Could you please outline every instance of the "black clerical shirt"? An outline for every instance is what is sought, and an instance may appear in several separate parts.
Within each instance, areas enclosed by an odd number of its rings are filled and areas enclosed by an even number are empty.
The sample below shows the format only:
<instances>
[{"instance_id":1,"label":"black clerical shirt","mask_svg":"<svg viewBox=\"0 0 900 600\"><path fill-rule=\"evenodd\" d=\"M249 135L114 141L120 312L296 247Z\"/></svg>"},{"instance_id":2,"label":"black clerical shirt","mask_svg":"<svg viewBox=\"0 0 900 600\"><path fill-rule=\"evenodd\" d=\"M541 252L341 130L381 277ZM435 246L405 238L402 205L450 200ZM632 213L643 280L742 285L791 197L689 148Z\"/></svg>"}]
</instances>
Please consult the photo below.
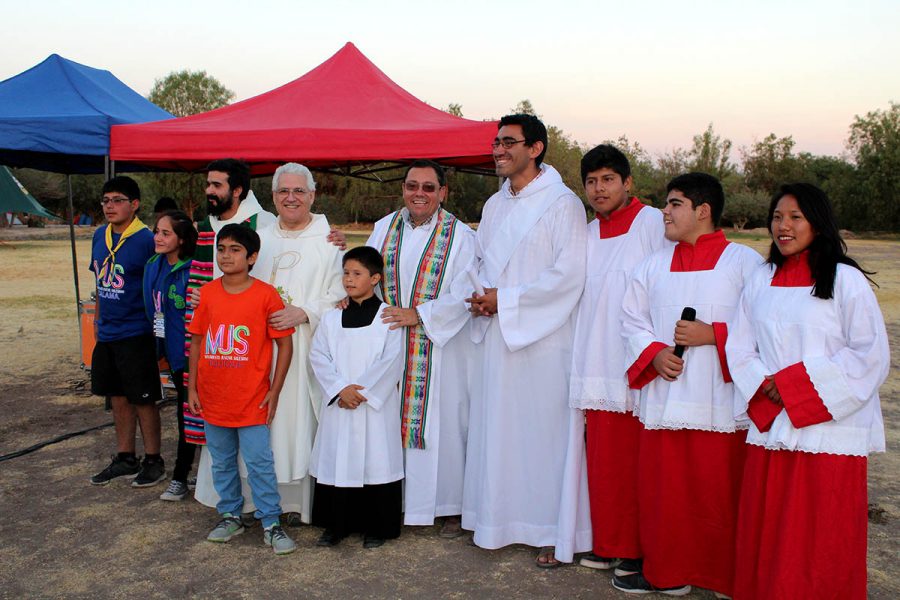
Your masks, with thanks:
<instances>
[{"instance_id":1,"label":"black clerical shirt","mask_svg":"<svg viewBox=\"0 0 900 600\"><path fill-rule=\"evenodd\" d=\"M366 327L372 323L381 305L381 301L377 296L373 296L359 303L352 299L349 299L349 304L342 312L341 319L343 328L355 328Z\"/></svg>"}]
</instances>

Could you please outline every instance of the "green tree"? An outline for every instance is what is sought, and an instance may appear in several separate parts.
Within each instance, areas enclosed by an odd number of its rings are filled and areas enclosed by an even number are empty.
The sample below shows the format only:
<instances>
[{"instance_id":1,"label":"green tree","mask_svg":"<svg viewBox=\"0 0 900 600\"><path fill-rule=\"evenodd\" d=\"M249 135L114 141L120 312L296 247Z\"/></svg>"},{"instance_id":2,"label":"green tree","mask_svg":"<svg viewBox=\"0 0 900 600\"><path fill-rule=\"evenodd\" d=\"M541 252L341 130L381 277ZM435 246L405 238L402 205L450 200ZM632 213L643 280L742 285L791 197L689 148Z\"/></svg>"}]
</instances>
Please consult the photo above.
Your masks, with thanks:
<instances>
[{"instance_id":1,"label":"green tree","mask_svg":"<svg viewBox=\"0 0 900 600\"><path fill-rule=\"evenodd\" d=\"M869 228L881 230L900 231L900 104L891 102L889 109L872 111L861 117L857 115L850 128L850 136L847 144L856 161L858 179L859 201L857 205L867 212Z\"/></svg>"},{"instance_id":2,"label":"green tree","mask_svg":"<svg viewBox=\"0 0 900 600\"><path fill-rule=\"evenodd\" d=\"M235 94L219 82L216 78L209 75L204 71L196 71L183 70L172 72L160 79L156 79L148 97L150 101L178 117L182 117L209 111L226 105L234 98Z\"/></svg>"},{"instance_id":3,"label":"green tree","mask_svg":"<svg viewBox=\"0 0 900 600\"><path fill-rule=\"evenodd\" d=\"M522 99L511 111L512 113L517 114L526 114L540 117L536 112L530 100L526 99Z\"/></svg>"},{"instance_id":4,"label":"green tree","mask_svg":"<svg viewBox=\"0 0 900 600\"><path fill-rule=\"evenodd\" d=\"M759 191L752 191L745 189L727 195L722 217L731 223L735 231L740 231L750 224L758 226L765 226L765 220L767 215L769 200L767 195Z\"/></svg>"},{"instance_id":5,"label":"green tree","mask_svg":"<svg viewBox=\"0 0 900 600\"><path fill-rule=\"evenodd\" d=\"M760 191L766 194L773 194L781 184L805 179L803 164L793 152L795 142L791 136L779 138L773 132L762 140L755 143L749 148L741 148L746 185L753 191Z\"/></svg>"},{"instance_id":6,"label":"green tree","mask_svg":"<svg viewBox=\"0 0 900 600\"><path fill-rule=\"evenodd\" d=\"M731 163L730 156L732 145L731 140L722 138L714 132L713 125L711 122L703 133L693 136L693 145L689 153L690 161L688 166L690 170L704 172L724 180L737 172L737 166Z\"/></svg>"},{"instance_id":7,"label":"green tree","mask_svg":"<svg viewBox=\"0 0 900 600\"><path fill-rule=\"evenodd\" d=\"M447 108L445 112L453 115L459 117L463 117L462 105L457 103L450 103Z\"/></svg>"}]
</instances>

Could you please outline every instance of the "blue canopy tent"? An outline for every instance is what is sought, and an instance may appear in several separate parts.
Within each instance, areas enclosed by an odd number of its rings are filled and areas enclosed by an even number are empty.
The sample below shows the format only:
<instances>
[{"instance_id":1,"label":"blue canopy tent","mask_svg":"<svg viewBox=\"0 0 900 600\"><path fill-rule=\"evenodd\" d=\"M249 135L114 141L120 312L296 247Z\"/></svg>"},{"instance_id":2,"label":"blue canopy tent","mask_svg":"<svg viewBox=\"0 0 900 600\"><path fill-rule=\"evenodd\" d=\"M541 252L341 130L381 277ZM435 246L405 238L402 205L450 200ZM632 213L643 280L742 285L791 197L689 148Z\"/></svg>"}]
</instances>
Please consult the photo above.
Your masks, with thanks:
<instances>
[{"instance_id":1,"label":"blue canopy tent","mask_svg":"<svg viewBox=\"0 0 900 600\"><path fill-rule=\"evenodd\" d=\"M148 101L107 71L86 66L53 54L41 63L0 83L0 165L31 168L65 174L104 174L110 176L114 168L109 159L110 126L120 124L140 123L173 118L170 114ZM70 231L76 300L80 308L80 298L74 228L71 217L73 213L71 179L67 176Z\"/></svg>"},{"instance_id":2,"label":"blue canopy tent","mask_svg":"<svg viewBox=\"0 0 900 600\"><path fill-rule=\"evenodd\" d=\"M111 125L149 122L173 118L170 114L148 101L107 71L86 66L53 54L41 63L0 83L0 164L15 167L26 167L66 174L102 173L108 170L109 138Z\"/></svg>"}]
</instances>

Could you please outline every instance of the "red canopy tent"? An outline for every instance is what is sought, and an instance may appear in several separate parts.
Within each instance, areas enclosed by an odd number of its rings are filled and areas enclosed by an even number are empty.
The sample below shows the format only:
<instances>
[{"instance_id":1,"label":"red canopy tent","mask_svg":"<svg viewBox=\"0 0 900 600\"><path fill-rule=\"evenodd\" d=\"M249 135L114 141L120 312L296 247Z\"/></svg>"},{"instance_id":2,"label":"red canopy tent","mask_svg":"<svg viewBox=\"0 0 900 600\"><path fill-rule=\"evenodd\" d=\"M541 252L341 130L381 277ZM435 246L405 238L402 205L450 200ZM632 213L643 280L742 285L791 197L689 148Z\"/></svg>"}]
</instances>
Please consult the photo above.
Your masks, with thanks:
<instances>
[{"instance_id":1,"label":"red canopy tent","mask_svg":"<svg viewBox=\"0 0 900 600\"><path fill-rule=\"evenodd\" d=\"M454 116L420 101L392 81L350 42L329 59L302 77L271 91L235 104L193 116L144 124L113 126L111 134L110 155L113 160L139 164L165 170L200 170L211 160L227 156L242 158L251 164L254 175L269 174L284 161L298 161L311 168L364 177L418 158L428 158L463 171L494 172L489 145L497 130L496 121L474 121Z\"/></svg>"}]
</instances>

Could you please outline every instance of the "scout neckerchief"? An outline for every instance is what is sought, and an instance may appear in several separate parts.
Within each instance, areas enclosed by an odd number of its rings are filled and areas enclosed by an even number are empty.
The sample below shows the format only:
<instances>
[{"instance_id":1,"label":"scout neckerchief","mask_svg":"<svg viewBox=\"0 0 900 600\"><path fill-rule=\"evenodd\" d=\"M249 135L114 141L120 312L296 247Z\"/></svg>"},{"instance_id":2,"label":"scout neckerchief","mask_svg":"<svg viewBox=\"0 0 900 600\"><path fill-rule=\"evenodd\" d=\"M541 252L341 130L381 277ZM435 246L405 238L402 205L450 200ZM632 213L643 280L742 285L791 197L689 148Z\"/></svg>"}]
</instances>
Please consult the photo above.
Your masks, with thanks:
<instances>
[{"instance_id":1,"label":"scout neckerchief","mask_svg":"<svg viewBox=\"0 0 900 600\"><path fill-rule=\"evenodd\" d=\"M104 258L99 275L102 276L115 271L115 254L123 245L127 239L144 229L149 229L139 218L135 217L121 235L116 245L113 247L113 237L112 226L108 224L105 231L105 244L109 254Z\"/></svg>"},{"instance_id":2,"label":"scout neckerchief","mask_svg":"<svg viewBox=\"0 0 900 600\"><path fill-rule=\"evenodd\" d=\"M407 358L402 381L401 437L405 448L425 449L424 437L432 366L431 359L433 344L428 338L422 324L407 328L406 353ZM454 237L457 219L442 208L438 213L436 223L419 261L407 307L414 307L434 299L440 290L445 272L444 268ZM385 276L382 282L383 299L391 306L403 307L399 271L400 255L404 226L401 210L393 218L381 250L385 260Z\"/></svg>"}]
</instances>

